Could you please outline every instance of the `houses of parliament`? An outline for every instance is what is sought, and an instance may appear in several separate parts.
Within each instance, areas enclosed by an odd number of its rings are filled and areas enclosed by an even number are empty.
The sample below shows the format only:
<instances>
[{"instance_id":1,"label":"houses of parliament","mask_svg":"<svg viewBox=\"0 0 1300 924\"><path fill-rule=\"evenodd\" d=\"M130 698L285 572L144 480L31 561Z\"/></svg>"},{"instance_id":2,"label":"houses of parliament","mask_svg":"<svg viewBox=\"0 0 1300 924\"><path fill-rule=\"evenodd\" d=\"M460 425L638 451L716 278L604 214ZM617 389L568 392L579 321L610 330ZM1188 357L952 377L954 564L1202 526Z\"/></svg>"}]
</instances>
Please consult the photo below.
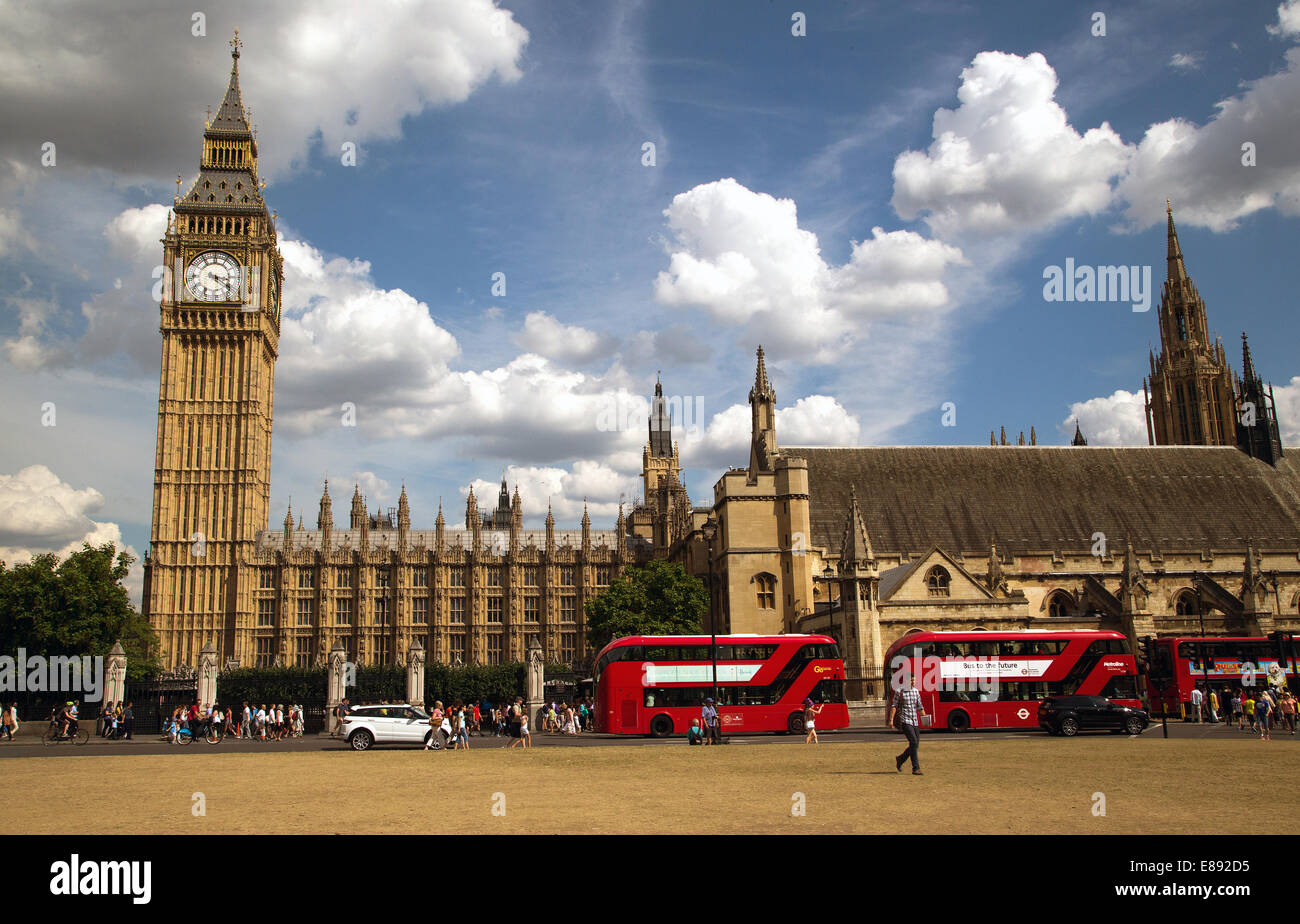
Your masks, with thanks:
<instances>
[{"instance_id":1,"label":"houses of parliament","mask_svg":"<svg viewBox=\"0 0 1300 924\"><path fill-rule=\"evenodd\" d=\"M257 143L240 99L238 41L222 105L204 127L200 173L174 203L163 245L162 349L151 539L145 562L143 609L159 636L164 667L194 665L207 644L229 665L315 664L339 641L357 664L398 663L417 639L431 660L463 664L519 661L534 638L549 661L579 664L589 655L584 604L625 570L653 557L681 562L690 573L712 580L709 622L729 632L826 632L844 652L851 699L880 695L883 650L907 632L932 629L1115 628L1129 635L1261 634L1300 627L1300 474L1283 451L1271 392L1255 368L1243 333L1241 375L1233 371L1221 342L1211 342L1204 303L1188 273L1170 210L1166 275L1158 314L1160 342L1144 381L1149 447L1092 447L1078 428L1070 446L1006 445L828 448L783 446L776 429L776 391L759 347L752 390L749 458L720 475L707 505L691 504L662 386L656 383L643 456L643 498L606 530L593 530L585 511L580 530L557 530L549 510L542 530L524 530L521 497L504 482L490 512L469 491L463 525L448 526L440 507L432 530L415 530L404 487L396 509L373 512L354 486L346 526L337 525L327 482L311 530L287 510L280 530L268 529L272 424L283 265L257 170Z\"/></svg>"}]
</instances>

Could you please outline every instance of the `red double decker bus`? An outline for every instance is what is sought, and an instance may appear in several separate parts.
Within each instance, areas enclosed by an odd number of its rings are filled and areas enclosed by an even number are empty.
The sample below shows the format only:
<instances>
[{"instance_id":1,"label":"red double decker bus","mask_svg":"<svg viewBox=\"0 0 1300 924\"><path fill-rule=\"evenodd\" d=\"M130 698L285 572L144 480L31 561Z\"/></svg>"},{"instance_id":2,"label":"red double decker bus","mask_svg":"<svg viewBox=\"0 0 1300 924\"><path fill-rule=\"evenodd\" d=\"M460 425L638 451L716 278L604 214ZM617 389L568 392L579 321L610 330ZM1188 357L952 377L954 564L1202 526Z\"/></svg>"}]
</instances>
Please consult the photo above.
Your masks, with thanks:
<instances>
[{"instance_id":1,"label":"red double decker bus","mask_svg":"<svg viewBox=\"0 0 1300 924\"><path fill-rule=\"evenodd\" d=\"M1191 691L1199 685L1206 695L1205 706L1208 711L1208 694L1212 689L1218 694L1220 718L1227 712L1227 691L1237 687L1261 689L1269 685L1277 686L1281 680L1291 689L1296 689L1297 676L1287 664L1280 662L1276 644L1267 637L1162 637L1155 640L1154 662L1148 666L1151 709L1153 714L1184 717L1191 716Z\"/></svg>"},{"instance_id":2,"label":"red double decker bus","mask_svg":"<svg viewBox=\"0 0 1300 924\"><path fill-rule=\"evenodd\" d=\"M890 692L907 686L909 672L913 675L925 709L933 717L931 727L960 731L976 728L1038 728L1038 702L1049 697L1078 694L1103 696L1128 707L1141 708L1135 660L1125 635L1112 631L1070 631L1026 630L1018 631L914 632L893 643L885 656L886 675L891 677Z\"/></svg>"},{"instance_id":3,"label":"red double decker bus","mask_svg":"<svg viewBox=\"0 0 1300 924\"><path fill-rule=\"evenodd\" d=\"M837 645L831 637L816 635L717 635L717 702L723 734L758 732L803 732L802 702L807 698L824 707L817 718L818 730L848 727L848 710L844 695L844 667ZM713 691L713 656L710 636L630 636L613 641L598 653L595 663L596 731L660 737L685 733Z\"/></svg>"}]
</instances>

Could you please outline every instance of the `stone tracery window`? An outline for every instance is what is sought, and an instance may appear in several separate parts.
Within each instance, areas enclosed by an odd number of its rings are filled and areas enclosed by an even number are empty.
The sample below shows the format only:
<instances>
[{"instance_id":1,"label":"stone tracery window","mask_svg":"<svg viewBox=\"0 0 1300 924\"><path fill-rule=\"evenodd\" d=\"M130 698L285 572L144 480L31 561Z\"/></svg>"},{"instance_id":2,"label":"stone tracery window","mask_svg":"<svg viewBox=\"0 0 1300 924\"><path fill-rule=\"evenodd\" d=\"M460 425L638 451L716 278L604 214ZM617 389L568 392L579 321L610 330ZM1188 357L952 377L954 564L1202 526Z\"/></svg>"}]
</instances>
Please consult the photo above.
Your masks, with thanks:
<instances>
[{"instance_id":1,"label":"stone tracery window","mask_svg":"<svg viewBox=\"0 0 1300 924\"><path fill-rule=\"evenodd\" d=\"M1047 611L1049 616L1055 618L1065 618L1072 615L1072 601L1068 594L1058 591L1050 595L1048 600Z\"/></svg>"},{"instance_id":2,"label":"stone tracery window","mask_svg":"<svg viewBox=\"0 0 1300 924\"><path fill-rule=\"evenodd\" d=\"M927 574L926 583L929 596L936 597L950 597L950 573L941 566L935 565Z\"/></svg>"},{"instance_id":3,"label":"stone tracery window","mask_svg":"<svg viewBox=\"0 0 1300 924\"><path fill-rule=\"evenodd\" d=\"M759 609L775 609L776 578L772 575L764 573L756 576L755 581L757 588L757 601Z\"/></svg>"}]
</instances>

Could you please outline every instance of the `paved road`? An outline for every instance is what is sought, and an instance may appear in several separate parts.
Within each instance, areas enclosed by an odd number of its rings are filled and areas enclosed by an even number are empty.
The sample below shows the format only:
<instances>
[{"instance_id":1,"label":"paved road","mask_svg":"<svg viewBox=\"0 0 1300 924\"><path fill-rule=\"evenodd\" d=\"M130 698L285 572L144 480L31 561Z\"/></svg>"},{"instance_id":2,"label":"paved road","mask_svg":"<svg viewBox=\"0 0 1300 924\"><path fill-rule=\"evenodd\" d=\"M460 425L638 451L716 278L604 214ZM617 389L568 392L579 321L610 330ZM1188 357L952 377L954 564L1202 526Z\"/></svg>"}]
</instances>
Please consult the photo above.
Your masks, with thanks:
<instances>
[{"instance_id":1,"label":"paved road","mask_svg":"<svg viewBox=\"0 0 1300 924\"><path fill-rule=\"evenodd\" d=\"M175 754L179 760L198 753L252 753L350 750L342 740L316 736L265 743L253 741L228 739L214 746L201 741L183 746L169 744L152 735L138 736L132 741L108 741L92 736L88 744L80 747L65 743L45 747L36 735L21 734L12 742L0 741L0 758L29 757L146 755L151 754ZM533 745L537 747L676 747L685 744L681 737L666 739L632 738L600 734L584 734L579 736L533 735ZM1047 741L1050 737L1038 730L1022 729L955 734L943 731L923 733L924 739L938 741L994 740L1012 738L1034 738ZM1250 734L1229 726L1175 722L1169 724L1169 737L1185 739L1246 737ZM883 728L852 728L844 730L818 732L824 744L881 741L898 738L895 732ZM802 745L803 736L765 734L732 736L727 740L734 745ZM488 736L471 738L471 748L503 747L509 739ZM1161 739L1161 727L1157 722L1141 736L1141 740ZM1300 737L1284 732L1275 735L1273 740L1296 742Z\"/></svg>"}]
</instances>

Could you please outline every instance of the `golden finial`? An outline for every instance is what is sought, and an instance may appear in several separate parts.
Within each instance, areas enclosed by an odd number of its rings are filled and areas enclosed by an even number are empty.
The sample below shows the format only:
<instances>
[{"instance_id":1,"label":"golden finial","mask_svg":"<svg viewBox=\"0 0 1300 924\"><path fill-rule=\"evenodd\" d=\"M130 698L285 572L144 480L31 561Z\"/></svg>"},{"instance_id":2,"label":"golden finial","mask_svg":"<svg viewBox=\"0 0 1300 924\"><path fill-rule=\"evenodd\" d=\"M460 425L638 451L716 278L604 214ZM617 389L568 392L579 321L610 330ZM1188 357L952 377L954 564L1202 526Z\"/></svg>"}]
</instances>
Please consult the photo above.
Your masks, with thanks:
<instances>
[{"instance_id":1,"label":"golden finial","mask_svg":"<svg viewBox=\"0 0 1300 924\"><path fill-rule=\"evenodd\" d=\"M1169 198L1166 199L1167 210L1167 214L1171 214L1172 210L1171 206L1171 202Z\"/></svg>"},{"instance_id":2,"label":"golden finial","mask_svg":"<svg viewBox=\"0 0 1300 924\"><path fill-rule=\"evenodd\" d=\"M229 43L232 48L232 58L239 58L239 48L243 45L239 37L239 31L237 26L234 31L234 37Z\"/></svg>"}]
</instances>

